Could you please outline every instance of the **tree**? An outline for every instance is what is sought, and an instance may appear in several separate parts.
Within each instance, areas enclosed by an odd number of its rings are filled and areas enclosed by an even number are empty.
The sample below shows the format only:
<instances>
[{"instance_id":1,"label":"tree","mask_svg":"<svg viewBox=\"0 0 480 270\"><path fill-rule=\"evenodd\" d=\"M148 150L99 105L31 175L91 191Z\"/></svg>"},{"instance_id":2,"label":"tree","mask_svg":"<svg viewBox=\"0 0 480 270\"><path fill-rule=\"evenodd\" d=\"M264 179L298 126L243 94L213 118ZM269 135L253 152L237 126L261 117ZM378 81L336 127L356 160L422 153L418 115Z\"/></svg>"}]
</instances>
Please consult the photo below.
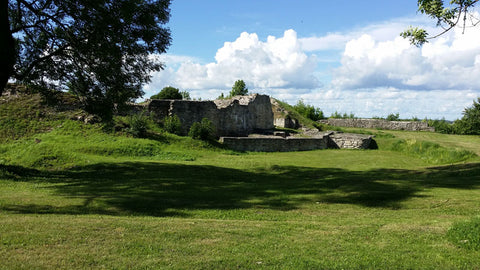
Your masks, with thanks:
<instances>
[{"instance_id":1,"label":"tree","mask_svg":"<svg viewBox=\"0 0 480 270\"><path fill-rule=\"evenodd\" d=\"M187 91L181 91L180 93L182 97L183 100L191 100L191 97L189 92Z\"/></svg>"},{"instance_id":2,"label":"tree","mask_svg":"<svg viewBox=\"0 0 480 270\"><path fill-rule=\"evenodd\" d=\"M234 84L231 91L230 92L229 97L233 97L239 95L246 95L248 94L248 90L244 81L242 80L236 80Z\"/></svg>"},{"instance_id":3,"label":"tree","mask_svg":"<svg viewBox=\"0 0 480 270\"><path fill-rule=\"evenodd\" d=\"M458 25L462 25L464 32L468 21L475 26L479 24L480 20L476 18L469 13L472 10L479 0L451 0L449 4L443 3L446 1L440 0L418 0L418 11L429 16L437 21L437 26L443 27L443 31L430 38L428 32L424 29L417 27L411 27L400 34L403 38L408 38L413 45L420 46L432 39L442 35L449 31Z\"/></svg>"},{"instance_id":4,"label":"tree","mask_svg":"<svg viewBox=\"0 0 480 270\"><path fill-rule=\"evenodd\" d=\"M480 135L480 98L478 98L477 101L474 101L472 107L465 108L462 119L458 120L454 122L454 129L457 134L476 135Z\"/></svg>"},{"instance_id":5,"label":"tree","mask_svg":"<svg viewBox=\"0 0 480 270\"><path fill-rule=\"evenodd\" d=\"M7 33L0 41L0 49L2 53L0 77L0 90L2 92L9 78L20 82L36 85L56 90L68 90L81 97L89 111L96 112L108 112L114 109L114 104L122 104L143 95L142 86L151 80L150 72L162 70L162 64L150 56L155 53L164 53L170 44L170 30L163 26L170 20L169 0L85 0L81 1L67 0L3 0L0 8L1 22L2 35Z\"/></svg>"},{"instance_id":6,"label":"tree","mask_svg":"<svg viewBox=\"0 0 480 270\"><path fill-rule=\"evenodd\" d=\"M182 93L180 93L179 89L169 86L165 87L157 94L152 96L151 95L151 99L183 99L183 97Z\"/></svg>"}]
</instances>

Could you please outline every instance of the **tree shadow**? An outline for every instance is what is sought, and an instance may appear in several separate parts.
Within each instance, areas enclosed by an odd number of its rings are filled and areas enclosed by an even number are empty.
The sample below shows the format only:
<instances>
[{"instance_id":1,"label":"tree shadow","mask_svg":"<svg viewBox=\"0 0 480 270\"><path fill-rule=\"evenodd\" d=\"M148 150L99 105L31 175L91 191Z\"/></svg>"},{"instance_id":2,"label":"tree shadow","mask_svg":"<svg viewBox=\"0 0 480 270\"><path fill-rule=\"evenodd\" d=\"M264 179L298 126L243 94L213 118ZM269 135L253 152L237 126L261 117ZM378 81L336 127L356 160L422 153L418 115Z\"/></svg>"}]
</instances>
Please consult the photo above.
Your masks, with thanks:
<instances>
[{"instance_id":1,"label":"tree shadow","mask_svg":"<svg viewBox=\"0 0 480 270\"><path fill-rule=\"evenodd\" d=\"M40 181L49 183L58 195L73 198L79 198L83 203L76 205L61 206L28 204L2 205L0 210L18 213L96 214L119 215L186 216L189 210L216 209L221 210L254 208L273 209L287 211L296 209L305 203L335 203L395 209L401 208L401 202L411 198L420 196L418 192L428 188L441 187L463 189L480 188L480 163L428 168L424 170L379 169L367 171L351 171L342 169L287 166L274 166L268 169L247 171L211 166L142 162L126 162L124 163L107 163L81 167L66 171L50 172L32 170L19 167L0 167L0 169L15 175L12 179L18 181Z\"/></svg>"}]
</instances>

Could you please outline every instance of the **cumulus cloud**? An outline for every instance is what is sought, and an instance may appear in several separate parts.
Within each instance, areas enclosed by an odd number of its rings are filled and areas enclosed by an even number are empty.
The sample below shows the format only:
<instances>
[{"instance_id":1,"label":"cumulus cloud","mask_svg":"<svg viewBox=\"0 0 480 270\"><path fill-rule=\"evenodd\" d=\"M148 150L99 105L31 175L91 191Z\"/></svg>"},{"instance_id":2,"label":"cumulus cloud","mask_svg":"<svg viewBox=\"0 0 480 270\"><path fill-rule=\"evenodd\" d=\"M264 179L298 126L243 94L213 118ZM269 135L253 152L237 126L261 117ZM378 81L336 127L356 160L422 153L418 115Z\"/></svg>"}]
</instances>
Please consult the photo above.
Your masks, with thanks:
<instances>
[{"instance_id":1,"label":"cumulus cloud","mask_svg":"<svg viewBox=\"0 0 480 270\"><path fill-rule=\"evenodd\" d=\"M480 27L470 28L462 35L462 29L457 29L418 48L410 45L408 40L399 37L399 33L410 25L427 25L428 32L434 33L439 31L425 23L432 20L421 17L399 19L370 25L347 32L333 32L325 35L299 38L294 30L287 30L282 37L269 36L266 40L260 40L257 34L244 32L234 41L225 42L223 47L218 49L213 62L205 63L193 57L169 55L158 56L166 65L166 69L153 75L152 84L145 86L146 97L157 92L165 86L170 85L189 91L193 98L215 98L222 92L229 91L235 80L243 79L250 90L271 95L292 104L303 98L306 103L321 107L327 115L336 111L348 113L352 112L361 117L382 116L398 112L403 117L425 117L454 119L460 117L464 107L470 106L475 98L480 95Z\"/></svg>"},{"instance_id":2,"label":"cumulus cloud","mask_svg":"<svg viewBox=\"0 0 480 270\"><path fill-rule=\"evenodd\" d=\"M167 66L166 70L153 75L153 85L164 84L174 85L179 88L193 90L229 89L235 81L240 79L244 80L249 88L271 89L282 88L297 89L301 88L312 89L320 86L319 80L313 75L317 64L315 56L309 55L302 51L300 43L294 30L286 30L283 37L277 38L273 36L269 36L266 41L259 40L257 34L244 32L234 42L225 42L223 47L218 50L215 56L215 62L202 64L192 59L183 59L179 57L171 57L165 61Z\"/></svg>"},{"instance_id":3,"label":"cumulus cloud","mask_svg":"<svg viewBox=\"0 0 480 270\"><path fill-rule=\"evenodd\" d=\"M400 89L433 90L462 89L467 90L478 89L480 80L480 27L470 29L463 34L461 33L462 29L456 29L451 33L419 48L411 46L408 41L400 37L386 41L377 41L370 34L365 34L358 38L352 40L347 43L341 61L341 67L335 70L332 81L333 86L340 89L356 89L382 87L394 87Z\"/></svg>"}]
</instances>

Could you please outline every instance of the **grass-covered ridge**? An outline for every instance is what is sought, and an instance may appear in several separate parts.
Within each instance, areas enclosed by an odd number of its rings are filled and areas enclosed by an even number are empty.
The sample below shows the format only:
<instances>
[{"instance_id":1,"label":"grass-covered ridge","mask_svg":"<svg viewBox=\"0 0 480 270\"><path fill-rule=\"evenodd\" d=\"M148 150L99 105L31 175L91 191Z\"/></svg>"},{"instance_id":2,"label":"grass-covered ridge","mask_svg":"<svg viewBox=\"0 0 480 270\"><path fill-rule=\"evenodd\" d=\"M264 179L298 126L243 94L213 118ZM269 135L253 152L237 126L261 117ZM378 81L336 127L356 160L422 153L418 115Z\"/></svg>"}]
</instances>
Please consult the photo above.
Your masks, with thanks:
<instances>
[{"instance_id":1,"label":"grass-covered ridge","mask_svg":"<svg viewBox=\"0 0 480 270\"><path fill-rule=\"evenodd\" d=\"M4 140L0 146L0 269L101 269L186 269L423 269L475 269L480 267L477 232L480 200L480 157L480 137L396 131L358 130L376 136L379 150L325 150L284 153L238 153L220 148L215 144L169 134L156 127L151 127L144 138L134 138L127 128L114 131L128 122L127 118L118 119L115 125L87 124L73 119L64 111L65 117L32 118L28 125L43 125L47 127Z\"/></svg>"}]
</instances>

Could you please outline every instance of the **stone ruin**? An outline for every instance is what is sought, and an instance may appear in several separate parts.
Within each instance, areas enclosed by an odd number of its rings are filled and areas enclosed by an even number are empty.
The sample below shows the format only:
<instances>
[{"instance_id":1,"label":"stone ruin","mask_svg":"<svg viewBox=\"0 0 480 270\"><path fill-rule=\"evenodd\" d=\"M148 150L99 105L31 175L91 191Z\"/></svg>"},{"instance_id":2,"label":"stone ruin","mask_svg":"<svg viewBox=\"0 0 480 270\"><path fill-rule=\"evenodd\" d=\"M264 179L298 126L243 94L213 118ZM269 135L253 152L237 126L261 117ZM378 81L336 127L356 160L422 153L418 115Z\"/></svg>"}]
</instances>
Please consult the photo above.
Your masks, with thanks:
<instances>
[{"instance_id":1,"label":"stone ruin","mask_svg":"<svg viewBox=\"0 0 480 270\"><path fill-rule=\"evenodd\" d=\"M260 151L265 152L298 151L333 148L365 149L371 147L371 142L374 141L372 136L337 133L323 133L316 130L304 130L303 136L291 136L284 132L274 132L275 127L299 128L300 126L297 120L290 117L288 113L273 99L265 95L253 94L246 96L237 96L229 99L210 101L166 100L150 100L142 107L160 120L168 116L176 115L180 120L182 124L181 134L186 135L193 124L205 118L209 119L215 127L215 131L221 142L228 148L239 151Z\"/></svg>"},{"instance_id":2,"label":"stone ruin","mask_svg":"<svg viewBox=\"0 0 480 270\"><path fill-rule=\"evenodd\" d=\"M256 94L246 96L237 96L230 99L210 101L167 100L150 100L146 106L147 111L154 114L156 118L162 119L168 116L177 115L182 123L182 134L186 135L193 123L199 122L204 118L210 119L216 129L216 134L218 137L227 136L247 136L253 133L262 133L271 132L274 128L273 114L269 96Z\"/></svg>"},{"instance_id":3,"label":"stone ruin","mask_svg":"<svg viewBox=\"0 0 480 270\"><path fill-rule=\"evenodd\" d=\"M322 120L321 122L328 125L333 126L360 128L374 129L393 130L421 131L425 131L434 132L436 128L428 126L428 123L419 121L390 121L382 119L339 119L329 118L331 119Z\"/></svg>"}]
</instances>

